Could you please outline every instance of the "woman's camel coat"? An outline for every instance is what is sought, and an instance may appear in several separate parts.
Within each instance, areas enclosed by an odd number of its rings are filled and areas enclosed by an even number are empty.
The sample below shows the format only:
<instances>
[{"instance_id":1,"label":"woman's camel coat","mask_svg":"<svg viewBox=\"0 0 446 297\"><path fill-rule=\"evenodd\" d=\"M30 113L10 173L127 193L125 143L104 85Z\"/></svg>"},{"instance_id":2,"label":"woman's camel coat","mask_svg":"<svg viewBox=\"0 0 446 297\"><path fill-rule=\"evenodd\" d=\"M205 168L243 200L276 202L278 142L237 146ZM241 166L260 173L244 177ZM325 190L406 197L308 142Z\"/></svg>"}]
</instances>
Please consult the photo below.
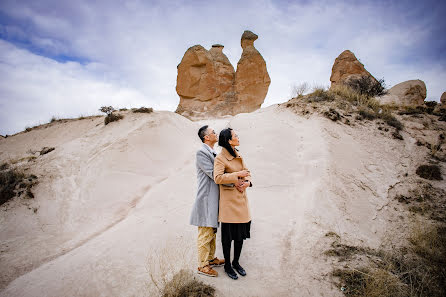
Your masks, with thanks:
<instances>
[{"instance_id":1,"label":"woman's camel coat","mask_svg":"<svg viewBox=\"0 0 446 297\"><path fill-rule=\"evenodd\" d=\"M238 191L234 185L238 180L237 172L244 170L248 170L245 165L241 156L236 152L237 157L233 156L223 147L221 153L216 156L214 163L214 180L216 184L219 184L220 191L219 212L219 222L230 223L246 223L251 221L250 213L246 191L246 188L242 193ZM243 178L246 180L250 180L250 176Z\"/></svg>"}]
</instances>

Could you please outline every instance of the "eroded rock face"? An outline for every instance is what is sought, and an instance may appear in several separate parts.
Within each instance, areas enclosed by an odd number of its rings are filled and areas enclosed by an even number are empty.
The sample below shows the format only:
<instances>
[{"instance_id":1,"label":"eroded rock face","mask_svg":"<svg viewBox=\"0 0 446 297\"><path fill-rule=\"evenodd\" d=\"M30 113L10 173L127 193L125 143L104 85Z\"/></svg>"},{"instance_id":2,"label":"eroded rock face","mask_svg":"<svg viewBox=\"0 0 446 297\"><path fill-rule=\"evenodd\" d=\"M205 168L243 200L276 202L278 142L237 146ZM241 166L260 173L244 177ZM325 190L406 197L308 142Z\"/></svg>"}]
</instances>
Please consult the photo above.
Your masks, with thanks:
<instances>
[{"instance_id":1,"label":"eroded rock face","mask_svg":"<svg viewBox=\"0 0 446 297\"><path fill-rule=\"evenodd\" d=\"M386 95L375 98L382 104L393 104L402 106L419 105L423 105L425 100L427 91L426 86L424 82L420 80L409 80L404 82L400 83L389 89Z\"/></svg>"},{"instance_id":2,"label":"eroded rock face","mask_svg":"<svg viewBox=\"0 0 446 297\"><path fill-rule=\"evenodd\" d=\"M334 64L332 68L332 73L330 78L331 86L348 83L351 79L358 79L364 76L369 77L376 82L377 81L364 67L364 66L356 57L351 51L345 50L336 58Z\"/></svg>"},{"instance_id":3,"label":"eroded rock face","mask_svg":"<svg viewBox=\"0 0 446 297\"><path fill-rule=\"evenodd\" d=\"M443 92L443 93L440 98L440 103L444 105L446 105L446 92Z\"/></svg>"},{"instance_id":4,"label":"eroded rock face","mask_svg":"<svg viewBox=\"0 0 446 297\"><path fill-rule=\"evenodd\" d=\"M218 96L216 72L212 56L206 49L199 45L195 45L187 50L181 62L178 66L177 83L176 90L180 98L180 103L177 108L177 112L181 112L187 110L205 111L210 105L210 101Z\"/></svg>"},{"instance_id":5,"label":"eroded rock face","mask_svg":"<svg viewBox=\"0 0 446 297\"><path fill-rule=\"evenodd\" d=\"M188 117L223 115L233 115L243 112L250 112L259 109L265 98L270 82L264 59L254 47L254 41L259 37L250 31L245 31L242 36L241 43L243 50L242 56L237 66L237 73L223 51L223 45L216 44L208 51L198 44L187 50L178 68L176 91L180 97L180 102L177 108L176 112Z\"/></svg>"},{"instance_id":6,"label":"eroded rock face","mask_svg":"<svg viewBox=\"0 0 446 297\"><path fill-rule=\"evenodd\" d=\"M242 112L250 112L259 109L265 98L271 81L266 67L266 63L262 56L254 46L254 41L259 37L250 31L245 31L242 36L241 41L241 45L243 49L242 55L237 65L237 69L235 77L235 88L237 96L237 100L240 108L237 113Z\"/></svg>"}]
</instances>

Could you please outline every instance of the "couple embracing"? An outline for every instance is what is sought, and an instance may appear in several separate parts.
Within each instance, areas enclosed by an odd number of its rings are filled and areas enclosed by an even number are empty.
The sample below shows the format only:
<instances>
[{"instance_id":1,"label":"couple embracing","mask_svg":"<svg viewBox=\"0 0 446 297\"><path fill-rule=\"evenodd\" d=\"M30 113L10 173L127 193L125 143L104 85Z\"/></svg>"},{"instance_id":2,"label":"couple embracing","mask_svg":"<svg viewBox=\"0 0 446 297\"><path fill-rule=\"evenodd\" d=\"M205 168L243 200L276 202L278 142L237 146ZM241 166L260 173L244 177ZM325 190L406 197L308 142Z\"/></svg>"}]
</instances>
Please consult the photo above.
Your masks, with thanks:
<instances>
[{"instance_id":1,"label":"couple embracing","mask_svg":"<svg viewBox=\"0 0 446 297\"><path fill-rule=\"evenodd\" d=\"M239 144L239 139L236 133L230 128L223 129L218 136L213 129L206 125L199 129L198 135L203 143L202 147L197 151L196 158L198 189L189 224L198 226L198 237L197 241L198 253L198 273L209 276L218 276L218 272L212 267L224 265L224 269L227 275L234 280L239 279L235 271L245 277L246 272L239 263L243 242L246 238L250 238L250 232L251 220L246 191L246 187L251 187L250 174L236 148ZM224 260L215 257L216 241L216 234L221 222L221 238ZM217 141L222 151L217 155L213 148ZM230 257L232 240L234 243L234 256L231 263Z\"/></svg>"}]
</instances>

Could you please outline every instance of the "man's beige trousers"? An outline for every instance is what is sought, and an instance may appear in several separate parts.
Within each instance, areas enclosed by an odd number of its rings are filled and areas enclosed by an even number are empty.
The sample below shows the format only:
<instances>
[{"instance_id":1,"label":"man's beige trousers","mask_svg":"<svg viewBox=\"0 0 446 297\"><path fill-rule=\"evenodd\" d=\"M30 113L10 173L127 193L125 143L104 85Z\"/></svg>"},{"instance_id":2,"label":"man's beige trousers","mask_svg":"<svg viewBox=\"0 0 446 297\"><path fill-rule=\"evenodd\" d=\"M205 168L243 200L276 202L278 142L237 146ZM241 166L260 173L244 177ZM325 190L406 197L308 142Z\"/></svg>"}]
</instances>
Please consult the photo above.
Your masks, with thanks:
<instances>
[{"instance_id":1,"label":"man's beige trousers","mask_svg":"<svg viewBox=\"0 0 446 297\"><path fill-rule=\"evenodd\" d=\"M198 261L199 267L203 267L209 264L209 261L215 258L216 240L216 233L214 233L214 228L210 227L198 227L198 237L197 241L198 253Z\"/></svg>"}]
</instances>

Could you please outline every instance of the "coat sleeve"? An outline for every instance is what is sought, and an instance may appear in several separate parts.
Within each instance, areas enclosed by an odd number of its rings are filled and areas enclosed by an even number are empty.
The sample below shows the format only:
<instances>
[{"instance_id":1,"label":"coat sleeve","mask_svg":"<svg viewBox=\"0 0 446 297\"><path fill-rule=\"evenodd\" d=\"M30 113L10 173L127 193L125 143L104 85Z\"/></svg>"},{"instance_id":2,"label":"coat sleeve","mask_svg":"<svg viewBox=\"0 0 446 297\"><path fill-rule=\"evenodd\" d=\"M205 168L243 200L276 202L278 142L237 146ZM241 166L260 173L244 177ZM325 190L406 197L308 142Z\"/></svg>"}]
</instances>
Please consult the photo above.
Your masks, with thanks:
<instances>
[{"instance_id":1,"label":"coat sleeve","mask_svg":"<svg viewBox=\"0 0 446 297\"><path fill-rule=\"evenodd\" d=\"M212 179L214 179L214 173L213 175L214 170L214 166L209 158L204 152L200 151L198 151L196 155L197 160L197 164L200 169L208 176Z\"/></svg>"},{"instance_id":2,"label":"coat sleeve","mask_svg":"<svg viewBox=\"0 0 446 297\"><path fill-rule=\"evenodd\" d=\"M251 176L248 176L244 178L246 180L244 181L249 181L250 183L250 187L252 187L252 185ZM248 168L246 168L246 166L243 159L242 158L242 162L243 170L248 170Z\"/></svg>"},{"instance_id":3,"label":"coat sleeve","mask_svg":"<svg viewBox=\"0 0 446 297\"><path fill-rule=\"evenodd\" d=\"M214 180L216 184L226 184L235 183L238 181L238 177L237 172L231 173L225 173L225 165L218 156L217 157L214 162Z\"/></svg>"}]
</instances>

